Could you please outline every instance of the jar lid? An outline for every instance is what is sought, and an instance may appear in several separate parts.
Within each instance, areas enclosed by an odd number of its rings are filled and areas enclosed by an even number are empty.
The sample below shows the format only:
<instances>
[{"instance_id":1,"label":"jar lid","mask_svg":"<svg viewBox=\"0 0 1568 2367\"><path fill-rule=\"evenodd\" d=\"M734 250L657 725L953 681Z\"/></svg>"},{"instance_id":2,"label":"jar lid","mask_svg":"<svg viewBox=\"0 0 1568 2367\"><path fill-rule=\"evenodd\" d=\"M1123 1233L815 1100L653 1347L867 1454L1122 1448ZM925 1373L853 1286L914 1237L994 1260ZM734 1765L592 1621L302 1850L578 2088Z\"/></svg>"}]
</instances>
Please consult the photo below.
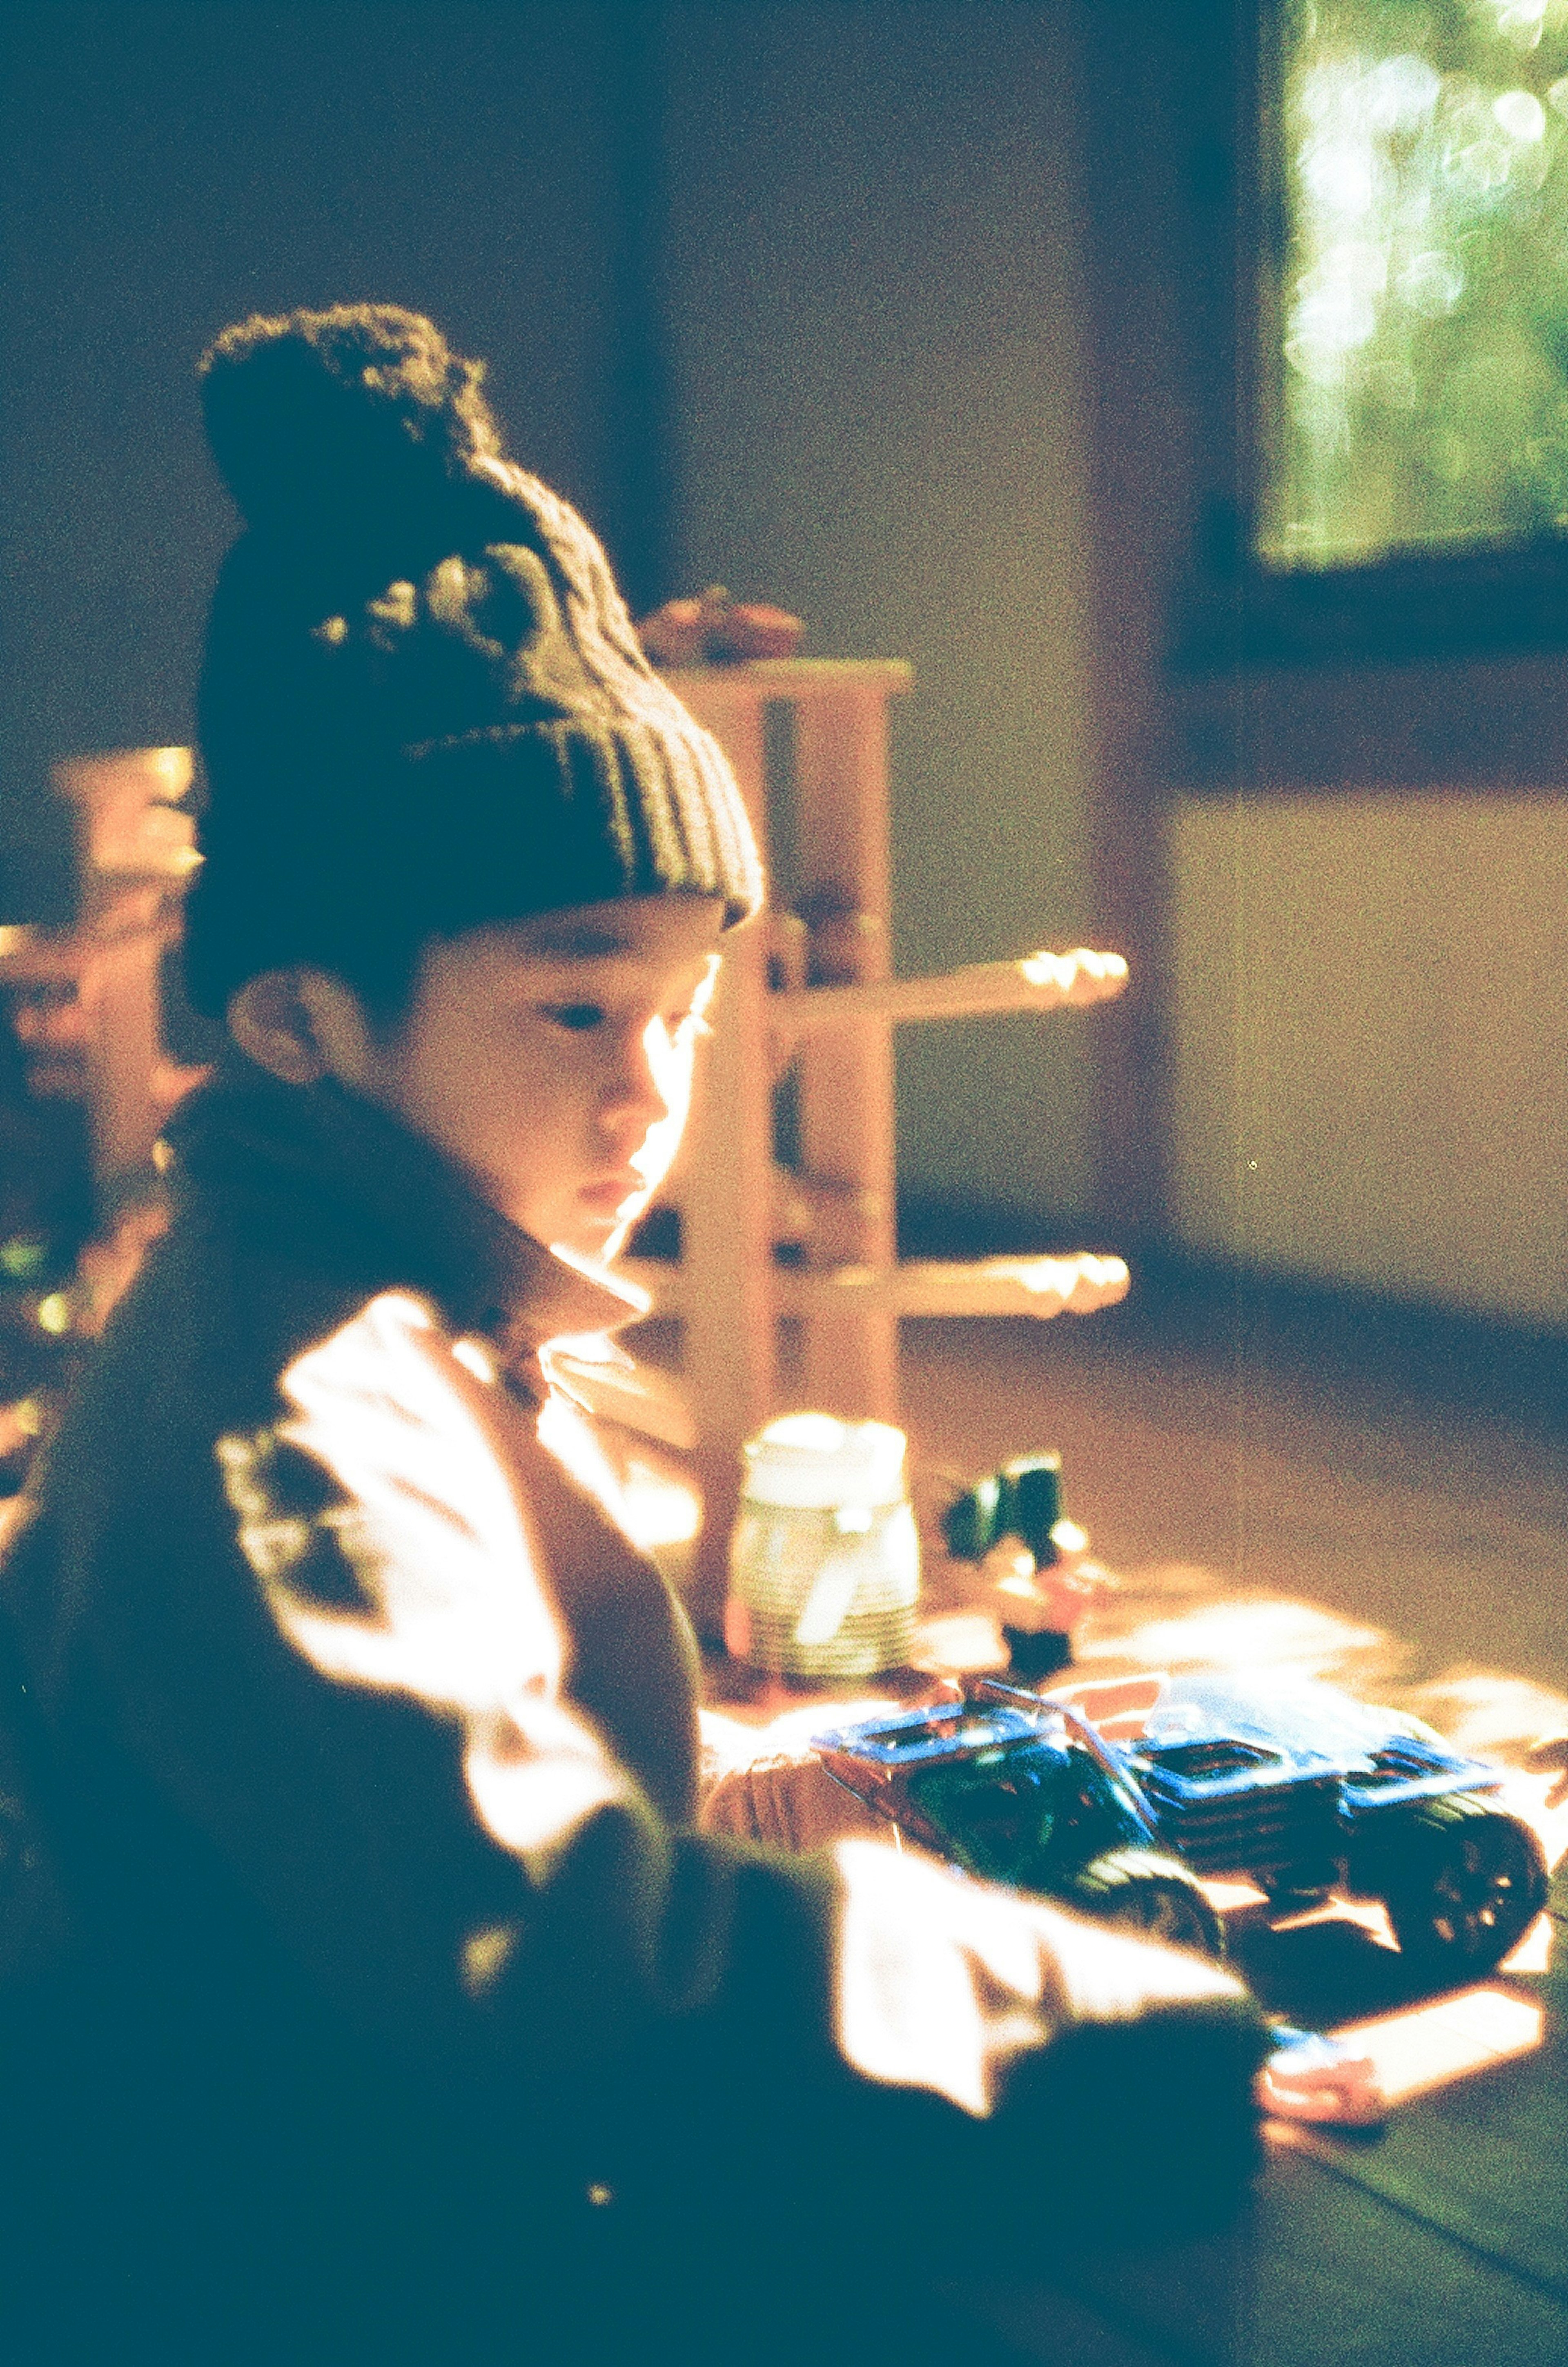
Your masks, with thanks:
<instances>
[{"instance_id":1,"label":"jar lid","mask_svg":"<svg viewBox=\"0 0 1568 2367\"><path fill-rule=\"evenodd\" d=\"M798 1412L773 1420L743 1449L747 1466L744 1496L752 1502L798 1509L831 1510L850 1505L875 1508L903 1501L906 1433L891 1425L871 1421L850 1422L818 1412Z\"/></svg>"}]
</instances>

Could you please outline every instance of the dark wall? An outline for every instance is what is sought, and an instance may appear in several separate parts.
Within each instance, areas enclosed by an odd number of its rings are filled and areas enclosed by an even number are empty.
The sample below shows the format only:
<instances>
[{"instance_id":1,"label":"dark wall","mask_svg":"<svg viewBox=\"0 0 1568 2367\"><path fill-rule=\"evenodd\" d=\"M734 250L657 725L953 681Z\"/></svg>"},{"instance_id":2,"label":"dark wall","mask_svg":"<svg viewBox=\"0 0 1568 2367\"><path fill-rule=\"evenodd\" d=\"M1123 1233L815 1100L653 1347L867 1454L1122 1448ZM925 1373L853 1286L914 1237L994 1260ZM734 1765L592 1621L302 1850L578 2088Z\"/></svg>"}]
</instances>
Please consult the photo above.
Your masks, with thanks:
<instances>
[{"instance_id":1,"label":"dark wall","mask_svg":"<svg viewBox=\"0 0 1568 2367\"><path fill-rule=\"evenodd\" d=\"M752 10L713 0L673 0L666 11L669 356L675 540L688 578L781 598L808 617L816 653L911 659L915 689L895 708L895 954L913 972L1101 939L1105 921L1086 861L1098 763L1092 671L1081 124L1082 14L1072 0L776 0ZM1020 1240L1083 1217L1092 1187L1100 1013L910 1028L898 1033L900 1172L907 1195L993 1212Z\"/></svg>"},{"instance_id":2,"label":"dark wall","mask_svg":"<svg viewBox=\"0 0 1568 2367\"><path fill-rule=\"evenodd\" d=\"M50 758L74 751L187 741L197 641L211 578L234 522L202 442L193 365L217 331L249 311L370 297L429 310L458 345L491 358L491 390L518 453L604 527L627 476L613 407L625 368L614 330L623 271L620 9L577 0L395 5L30 5L21 0L0 34L0 302L6 352L0 381L0 777L5 801L0 920L60 918L70 897L63 831L46 781Z\"/></svg>"}]
</instances>

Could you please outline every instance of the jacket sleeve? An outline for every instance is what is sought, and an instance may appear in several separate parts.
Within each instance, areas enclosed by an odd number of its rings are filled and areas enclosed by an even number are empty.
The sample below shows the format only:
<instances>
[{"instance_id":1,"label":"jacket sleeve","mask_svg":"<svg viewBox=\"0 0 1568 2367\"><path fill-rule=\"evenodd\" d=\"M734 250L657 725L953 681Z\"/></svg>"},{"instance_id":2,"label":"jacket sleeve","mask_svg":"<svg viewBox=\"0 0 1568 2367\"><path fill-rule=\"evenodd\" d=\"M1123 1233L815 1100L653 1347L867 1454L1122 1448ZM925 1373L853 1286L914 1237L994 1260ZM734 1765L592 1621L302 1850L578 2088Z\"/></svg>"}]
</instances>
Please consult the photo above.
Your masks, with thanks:
<instances>
[{"instance_id":1,"label":"jacket sleeve","mask_svg":"<svg viewBox=\"0 0 1568 2367\"><path fill-rule=\"evenodd\" d=\"M794 2113L840 2128L912 2098L950 2130L991 2124L1068 2035L1097 2031L1112 2045L1092 2079L1115 2079L1114 2042L1137 2029L1143 2111L1161 2076L1146 2033L1164 2027L1168 2057L1212 2091L1197 2109L1237 2131L1259 2045L1240 1986L1222 1972L865 1842L796 1860L696 1833L662 1816L575 1699L546 1551L485 1388L418 1300L389 1293L297 1359L281 1377L282 1420L217 1441L222 1500L243 1567L186 1592L178 1651L137 1634L134 1610L104 1637L131 1745L156 1755L161 1781L254 1895L286 1946L343 2008L400 2050L484 2067L529 2089L573 2094L581 2125L613 2148L647 2135L648 2176L671 2180L682 2126L690 2162L721 2158L744 2117L756 2136L756 2064Z\"/></svg>"}]
</instances>

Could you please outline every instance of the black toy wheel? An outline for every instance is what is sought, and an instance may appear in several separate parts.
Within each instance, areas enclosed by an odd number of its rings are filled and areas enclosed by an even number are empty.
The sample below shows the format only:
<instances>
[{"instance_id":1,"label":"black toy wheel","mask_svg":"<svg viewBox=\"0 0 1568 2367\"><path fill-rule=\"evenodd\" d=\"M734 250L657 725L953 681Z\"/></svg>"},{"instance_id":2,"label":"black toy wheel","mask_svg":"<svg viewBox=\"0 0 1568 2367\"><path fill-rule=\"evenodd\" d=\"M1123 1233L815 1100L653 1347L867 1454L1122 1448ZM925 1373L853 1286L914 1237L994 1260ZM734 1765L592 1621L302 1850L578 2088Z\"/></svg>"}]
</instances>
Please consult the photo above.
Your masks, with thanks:
<instances>
[{"instance_id":1,"label":"black toy wheel","mask_svg":"<svg viewBox=\"0 0 1568 2367\"><path fill-rule=\"evenodd\" d=\"M1469 1795L1458 1795L1424 1803L1400 1821L1397 1861L1382 1868L1381 1891L1401 1953L1425 1971L1462 1973L1491 1968L1511 1951L1545 1904L1549 1882L1544 1856L1535 1833L1519 1819Z\"/></svg>"},{"instance_id":2,"label":"black toy wheel","mask_svg":"<svg viewBox=\"0 0 1568 2367\"><path fill-rule=\"evenodd\" d=\"M1219 1960L1225 1954L1223 1923L1191 1874L1179 1863L1150 1852L1127 1850L1105 1853L1079 1871L1063 1899L1098 1919Z\"/></svg>"}]
</instances>

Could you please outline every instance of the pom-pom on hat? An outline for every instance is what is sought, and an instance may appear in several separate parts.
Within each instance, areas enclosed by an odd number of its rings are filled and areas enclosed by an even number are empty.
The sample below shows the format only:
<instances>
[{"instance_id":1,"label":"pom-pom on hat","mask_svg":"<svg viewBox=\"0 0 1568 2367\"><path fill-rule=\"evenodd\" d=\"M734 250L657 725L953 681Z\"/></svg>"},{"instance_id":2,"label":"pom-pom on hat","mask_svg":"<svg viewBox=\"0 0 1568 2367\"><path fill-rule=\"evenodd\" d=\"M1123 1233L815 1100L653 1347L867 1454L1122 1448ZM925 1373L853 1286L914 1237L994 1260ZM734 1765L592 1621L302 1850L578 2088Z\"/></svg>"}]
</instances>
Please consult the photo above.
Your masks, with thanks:
<instances>
[{"instance_id":1,"label":"pom-pom on hat","mask_svg":"<svg viewBox=\"0 0 1568 2367\"><path fill-rule=\"evenodd\" d=\"M728 760L648 664L597 539L570 507L507 458L480 391L482 366L453 355L430 322L396 307L365 305L250 320L225 331L201 362L208 438L244 523L213 595L197 707L209 800L198 835L206 860L188 903L186 960L192 1002L216 1017L248 977L299 962L335 970L378 1008L397 1007L426 939L579 903L657 891L720 897L734 922L758 908L763 885L755 846Z\"/></svg>"}]
</instances>

